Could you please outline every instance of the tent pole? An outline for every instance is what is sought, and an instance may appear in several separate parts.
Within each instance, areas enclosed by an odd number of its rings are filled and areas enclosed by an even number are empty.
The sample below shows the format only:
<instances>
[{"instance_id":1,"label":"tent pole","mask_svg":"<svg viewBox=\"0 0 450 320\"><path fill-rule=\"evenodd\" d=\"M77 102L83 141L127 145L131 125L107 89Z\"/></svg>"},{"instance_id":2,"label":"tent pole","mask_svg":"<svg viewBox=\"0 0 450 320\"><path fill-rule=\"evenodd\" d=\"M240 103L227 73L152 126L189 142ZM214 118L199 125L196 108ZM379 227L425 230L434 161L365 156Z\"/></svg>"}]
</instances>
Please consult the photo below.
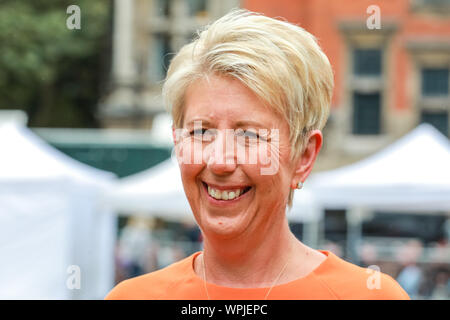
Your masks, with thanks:
<instances>
[{"instance_id":1,"label":"tent pole","mask_svg":"<svg viewBox=\"0 0 450 320\"><path fill-rule=\"evenodd\" d=\"M363 208L359 207L352 207L346 211L347 229L347 243L346 247L347 255L348 260L353 263L359 265L360 263L359 247L361 242L362 236L362 222Z\"/></svg>"},{"instance_id":2,"label":"tent pole","mask_svg":"<svg viewBox=\"0 0 450 320\"><path fill-rule=\"evenodd\" d=\"M319 225L319 221L315 220L313 220L304 224L304 240L305 244L312 248L317 249L318 247L318 241Z\"/></svg>"},{"instance_id":3,"label":"tent pole","mask_svg":"<svg viewBox=\"0 0 450 320\"><path fill-rule=\"evenodd\" d=\"M323 213L323 208L318 207L314 206L311 210L312 210L311 218L308 222L304 223L304 232L303 239L306 245L310 247L315 249L319 249L320 239L319 240L320 235L319 234L321 229L320 224L323 218L322 211Z\"/></svg>"}]
</instances>

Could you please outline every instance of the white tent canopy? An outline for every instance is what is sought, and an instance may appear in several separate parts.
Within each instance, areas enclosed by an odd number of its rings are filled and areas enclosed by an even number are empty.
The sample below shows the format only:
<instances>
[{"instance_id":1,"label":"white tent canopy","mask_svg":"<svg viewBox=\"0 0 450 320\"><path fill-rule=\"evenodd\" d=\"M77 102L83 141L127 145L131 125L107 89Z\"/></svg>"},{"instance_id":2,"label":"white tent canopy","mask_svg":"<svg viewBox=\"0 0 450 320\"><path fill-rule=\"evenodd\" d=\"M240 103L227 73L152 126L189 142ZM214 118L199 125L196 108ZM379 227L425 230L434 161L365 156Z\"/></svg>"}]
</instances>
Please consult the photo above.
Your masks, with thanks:
<instances>
[{"instance_id":1,"label":"white tent canopy","mask_svg":"<svg viewBox=\"0 0 450 320\"><path fill-rule=\"evenodd\" d=\"M323 210L319 206L315 195L314 194L312 189L308 186L304 186L301 190L295 190L291 211L287 213L288 220L292 222L307 223L316 223L323 218Z\"/></svg>"},{"instance_id":2,"label":"white tent canopy","mask_svg":"<svg viewBox=\"0 0 450 320\"><path fill-rule=\"evenodd\" d=\"M357 163L333 170L312 175L308 183L320 203L327 208L360 207L369 207L373 209L444 210L450 210L450 144L447 138L429 124L421 124L416 129L381 151Z\"/></svg>"},{"instance_id":3,"label":"white tent canopy","mask_svg":"<svg viewBox=\"0 0 450 320\"><path fill-rule=\"evenodd\" d=\"M110 173L95 169L74 160L48 145L26 128L12 123L0 125L0 298L9 299L39 299L102 298L113 285L113 248L115 236L115 222L110 210L99 202L100 197L115 176ZM69 273L72 265L78 266L81 274ZM81 288L76 289L78 282Z\"/></svg>"},{"instance_id":4,"label":"white tent canopy","mask_svg":"<svg viewBox=\"0 0 450 320\"><path fill-rule=\"evenodd\" d=\"M108 197L108 201L116 210L126 212L141 212L156 216L160 216L170 220L193 219L192 212L187 199L185 195L181 179L179 167L175 159L170 158L149 169L122 179L117 184L116 188L112 189Z\"/></svg>"}]
</instances>

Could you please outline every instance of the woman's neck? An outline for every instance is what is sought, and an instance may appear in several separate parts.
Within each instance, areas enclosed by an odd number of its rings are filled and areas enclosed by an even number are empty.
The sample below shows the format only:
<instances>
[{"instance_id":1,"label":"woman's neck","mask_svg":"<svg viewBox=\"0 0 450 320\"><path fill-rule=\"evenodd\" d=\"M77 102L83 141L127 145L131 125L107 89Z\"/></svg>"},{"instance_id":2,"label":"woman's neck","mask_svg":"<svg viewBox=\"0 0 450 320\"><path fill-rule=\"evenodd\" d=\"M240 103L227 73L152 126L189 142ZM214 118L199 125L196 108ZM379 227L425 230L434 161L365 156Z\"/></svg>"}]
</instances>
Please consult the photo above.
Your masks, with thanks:
<instances>
[{"instance_id":1,"label":"woman's neck","mask_svg":"<svg viewBox=\"0 0 450 320\"><path fill-rule=\"evenodd\" d=\"M300 248L306 248L295 237L290 230L286 219L278 226L273 226L266 232L256 235L249 236L247 239L232 239L228 240L205 237L204 248L204 254L198 260L195 265L197 274L202 278L205 270L208 282L223 286L234 287L270 287L281 271L286 264L290 264L292 260L299 260L295 253Z\"/></svg>"}]
</instances>

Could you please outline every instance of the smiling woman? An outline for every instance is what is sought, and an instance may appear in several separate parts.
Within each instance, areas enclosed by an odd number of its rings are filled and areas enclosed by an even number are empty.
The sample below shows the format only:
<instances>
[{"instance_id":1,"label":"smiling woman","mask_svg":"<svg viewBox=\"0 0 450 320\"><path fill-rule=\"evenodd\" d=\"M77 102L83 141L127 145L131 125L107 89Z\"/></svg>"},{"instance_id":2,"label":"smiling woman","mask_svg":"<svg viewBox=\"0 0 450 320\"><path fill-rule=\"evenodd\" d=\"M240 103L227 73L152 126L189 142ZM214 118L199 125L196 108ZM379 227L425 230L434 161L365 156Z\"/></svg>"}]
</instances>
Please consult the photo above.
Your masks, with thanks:
<instances>
[{"instance_id":1,"label":"smiling woman","mask_svg":"<svg viewBox=\"0 0 450 320\"><path fill-rule=\"evenodd\" d=\"M219 19L201 32L196 40L182 48L171 63L163 91L167 105L173 117L173 136L185 192L204 239L204 250L161 270L122 282L108 294L107 299L408 299L407 295L393 279L384 274L371 272L342 260L328 251L312 249L301 243L290 231L286 217L286 208L291 206L294 190L301 187L311 171L322 144L322 129L328 117L333 85L333 73L329 62L311 34L298 26L243 10L236 10ZM371 285L375 276L377 286Z\"/></svg>"}]
</instances>

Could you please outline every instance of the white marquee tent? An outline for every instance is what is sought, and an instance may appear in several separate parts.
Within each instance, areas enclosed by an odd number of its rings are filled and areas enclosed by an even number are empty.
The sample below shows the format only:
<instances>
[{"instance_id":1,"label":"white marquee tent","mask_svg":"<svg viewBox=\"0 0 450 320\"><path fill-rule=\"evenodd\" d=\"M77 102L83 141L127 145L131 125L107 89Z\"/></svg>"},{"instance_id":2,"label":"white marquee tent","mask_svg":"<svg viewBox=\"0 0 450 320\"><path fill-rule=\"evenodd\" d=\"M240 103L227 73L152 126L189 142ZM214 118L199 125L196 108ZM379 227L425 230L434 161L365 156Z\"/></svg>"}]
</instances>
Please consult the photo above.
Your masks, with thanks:
<instances>
[{"instance_id":1,"label":"white marquee tent","mask_svg":"<svg viewBox=\"0 0 450 320\"><path fill-rule=\"evenodd\" d=\"M114 178L112 174L92 168L74 160L48 145L26 128L12 123L0 125L0 299L89 299L102 298L113 285L114 267L115 220L111 210L100 203L100 197Z\"/></svg>"},{"instance_id":2,"label":"white marquee tent","mask_svg":"<svg viewBox=\"0 0 450 320\"><path fill-rule=\"evenodd\" d=\"M433 210L450 211L450 143L447 137L443 136L439 131L429 124L422 124L411 132L379 152L359 162L333 170L312 175L309 181L309 185L320 203L326 208L365 207L373 209L404 210L413 211Z\"/></svg>"},{"instance_id":3,"label":"white marquee tent","mask_svg":"<svg viewBox=\"0 0 450 320\"><path fill-rule=\"evenodd\" d=\"M169 220L193 220L192 212L187 199L185 195L181 179L179 167L177 163L173 158L170 158L149 169L127 177L120 180L115 188L111 190L108 196L108 201L116 210L129 213L143 212L152 216L160 216Z\"/></svg>"},{"instance_id":4,"label":"white marquee tent","mask_svg":"<svg viewBox=\"0 0 450 320\"><path fill-rule=\"evenodd\" d=\"M309 184L319 204L322 209L346 209L347 229L348 227L347 244L348 255L355 263L359 262L358 244L362 238L362 222L367 214L374 211L383 211L403 213L450 213L450 144L448 138L442 135L439 131L429 124L421 124L411 132L379 152L359 162L333 170L315 174L311 176Z\"/></svg>"}]
</instances>

